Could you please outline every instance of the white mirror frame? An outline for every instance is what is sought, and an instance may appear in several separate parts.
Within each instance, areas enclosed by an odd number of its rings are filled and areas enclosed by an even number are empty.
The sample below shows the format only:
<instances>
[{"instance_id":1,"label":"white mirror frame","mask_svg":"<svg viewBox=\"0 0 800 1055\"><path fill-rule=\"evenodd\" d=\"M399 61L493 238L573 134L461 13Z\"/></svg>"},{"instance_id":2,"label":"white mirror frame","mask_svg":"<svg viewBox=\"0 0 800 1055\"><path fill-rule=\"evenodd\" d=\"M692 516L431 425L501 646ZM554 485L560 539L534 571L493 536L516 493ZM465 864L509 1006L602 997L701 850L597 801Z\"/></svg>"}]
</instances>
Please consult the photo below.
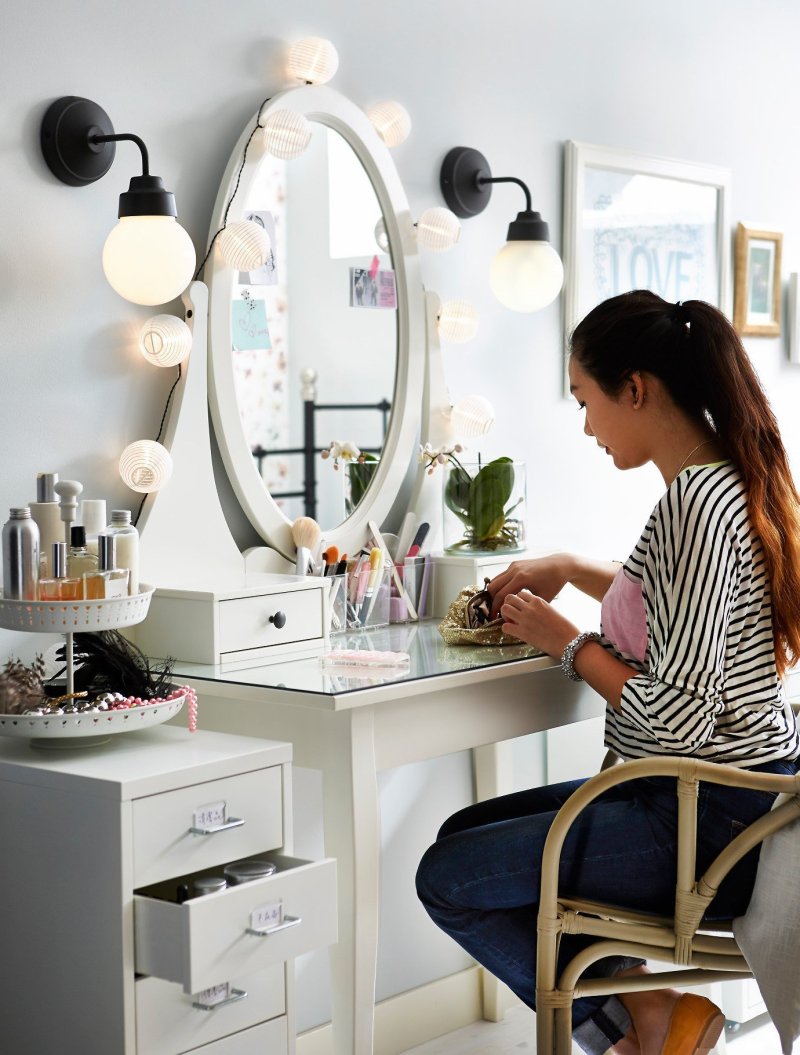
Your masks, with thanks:
<instances>
[{"instance_id":1,"label":"white mirror frame","mask_svg":"<svg viewBox=\"0 0 800 1055\"><path fill-rule=\"evenodd\" d=\"M420 430L425 372L425 302L414 226L400 178L388 150L363 110L329 87L305 86L278 93L261 109L261 123L275 109L292 109L342 135L357 155L375 189L388 233L397 291L397 366L390 421L375 479L356 509L343 523L333 528L323 525L325 542L349 553L357 552L368 536L368 520L381 524L392 506L415 453ZM290 522L271 497L257 469L242 429L237 427L240 417L234 382L231 328L231 303L234 274L215 245L204 271L209 290L209 400L216 437L232 487L248 518L266 543L291 559L294 551ZM223 177L212 217L210 240L222 226L223 217L239 177L243 153L256 121L250 121L236 146ZM253 136L235 196L228 215L228 223L244 218L247 189L256 175L264 150L260 135ZM288 164L302 164L302 155Z\"/></svg>"}]
</instances>

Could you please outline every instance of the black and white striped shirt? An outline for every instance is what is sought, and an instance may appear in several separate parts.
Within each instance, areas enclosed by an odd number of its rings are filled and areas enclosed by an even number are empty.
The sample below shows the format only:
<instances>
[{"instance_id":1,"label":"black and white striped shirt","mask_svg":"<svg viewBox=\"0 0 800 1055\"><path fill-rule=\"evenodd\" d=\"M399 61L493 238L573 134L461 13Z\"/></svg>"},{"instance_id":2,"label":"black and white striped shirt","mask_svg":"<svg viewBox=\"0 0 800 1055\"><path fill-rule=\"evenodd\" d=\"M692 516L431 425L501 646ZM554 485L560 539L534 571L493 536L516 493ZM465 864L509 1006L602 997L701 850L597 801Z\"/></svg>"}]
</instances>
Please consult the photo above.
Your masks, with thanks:
<instances>
[{"instance_id":1,"label":"black and white striped shirt","mask_svg":"<svg viewBox=\"0 0 800 1055\"><path fill-rule=\"evenodd\" d=\"M604 636L601 643L618 658L642 672L625 682L618 710L606 708L606 744L624 759L661 754L686 755L745 767L799 755L800 743L794 715L785 698L775 665L770 591L762 545L749 523L744 486L732 462L705 466L692 466L677 476L653 511L639 541L624 567L624 574L641 583L647 624L647 651L643 662L621 651Z\"/></svg>"}]
</instances>

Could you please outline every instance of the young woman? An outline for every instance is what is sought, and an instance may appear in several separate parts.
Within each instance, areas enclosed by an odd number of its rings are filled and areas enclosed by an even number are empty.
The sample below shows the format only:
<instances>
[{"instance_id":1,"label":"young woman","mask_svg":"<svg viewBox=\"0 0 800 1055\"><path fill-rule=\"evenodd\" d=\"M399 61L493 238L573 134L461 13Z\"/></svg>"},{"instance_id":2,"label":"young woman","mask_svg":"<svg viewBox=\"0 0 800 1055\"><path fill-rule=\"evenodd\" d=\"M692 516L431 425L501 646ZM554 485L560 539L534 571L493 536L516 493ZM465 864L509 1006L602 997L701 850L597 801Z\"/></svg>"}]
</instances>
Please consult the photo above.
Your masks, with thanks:
<instances>
[{"instance_id":1,"label":"young woman","mask_svg":"<svg viewBox=\"0 0 800 1055\"><path fill-rule=\"evenodd\" d=\"M701 301L672 304L645 290L614 297L594 309L571 335L570 389L585 414L584 430L623 471L654 462L667 487L624 566L565 554L516 563L489 584L494 612L502 614L504 631L560 659L566 676L585 681L607 701L605 743L625 760L672 753L773 773L794 774L800 746L795 720L783 694L781 676L800 651L800 505L773 413L737 335L720 311ZM468 807L447 820L419 866L418 894L434 921L533 1008L535 992L536 922L541 852L552 817L581 781L525 791ZM574 896L670 915L674 897L677 815L674 780L662 778L628 782L595 801L572 827L561 856L561 889ZM573 1012L574 1038L590 1055L694 1055L714 1045L725 1020L717 1008L702 997L657 990L576 1000ZM772 807L771 794L704 784L698 800L698 870L703 870L736 833ZM549 604L567 582L602 602L600 634L584 634ZM728 875L710 909L715 918L731 918L746 910L758 860L753 853ZM603 976L646 970L640 961L606 957L587 973ZM592 940L587 936L563 936L559 953L564 964Z\"/></svg>"}]
</instances>

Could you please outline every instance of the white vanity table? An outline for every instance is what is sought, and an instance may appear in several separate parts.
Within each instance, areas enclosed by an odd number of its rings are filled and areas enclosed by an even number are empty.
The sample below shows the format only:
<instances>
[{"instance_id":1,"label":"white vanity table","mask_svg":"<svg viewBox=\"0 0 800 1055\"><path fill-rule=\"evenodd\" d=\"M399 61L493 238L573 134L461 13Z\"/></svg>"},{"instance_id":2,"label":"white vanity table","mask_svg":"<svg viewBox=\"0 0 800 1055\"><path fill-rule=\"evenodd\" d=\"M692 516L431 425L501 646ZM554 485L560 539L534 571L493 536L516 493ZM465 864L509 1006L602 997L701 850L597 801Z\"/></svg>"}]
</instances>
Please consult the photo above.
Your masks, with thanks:
<instances>
[{"instance_id":1,"label":"white vanity table","mask_svg":"<svg viewBox=\"0 0 800 1055\"><path fill-rule=\"evenodd\" d=\"M532 655L526 646L495 648L446 647L438 633L436 621L393 626L352 637L337 637L337 645L409 651L411 666L406 673L344 670L324 669L318 658L229 670L216 666L179 664L177 675L195 686L200 699L200 723L203 728L286 739L293 743L295 763L323 773L325 852L338 860L339 942L331 949L333 997L333 1050L339 1055L370 1055L373 1051L374 1007L379 908L378 897L380 854L378 775L380 771L466 749L476 749L476 791L481 798L511 790L505 740L595 717L603 711L600 699L564 678L551 658Z\"/></svg>"}]
</instances>

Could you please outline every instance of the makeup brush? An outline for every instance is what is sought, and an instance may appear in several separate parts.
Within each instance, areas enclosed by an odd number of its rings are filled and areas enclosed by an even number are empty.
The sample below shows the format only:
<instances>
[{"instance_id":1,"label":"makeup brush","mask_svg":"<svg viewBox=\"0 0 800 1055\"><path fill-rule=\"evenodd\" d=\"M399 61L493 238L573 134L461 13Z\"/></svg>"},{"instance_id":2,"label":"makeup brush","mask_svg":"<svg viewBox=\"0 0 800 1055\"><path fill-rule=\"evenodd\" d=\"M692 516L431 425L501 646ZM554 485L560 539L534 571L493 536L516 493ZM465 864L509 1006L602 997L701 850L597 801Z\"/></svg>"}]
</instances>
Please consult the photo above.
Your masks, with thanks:
<instances>
[{"instance_id":1,"label":"makeup brush","mask_svg":"<svg viewBox=\"0 0 800 1055\"><path fill-rule=\"evenodd\" d=\"M359 622L365 626L374 604L375 589L383 569L384 553L379 547L374 547L370 550L369 559L369 573L367 585L358 614Z\"/></svg>"},{"instance_id":2,"label":"makeup brush","mask_svg":"<svg viewBox=\"0 0 800 1055\"><path fill-rule=\"evenodd\" d=\"M311 562L311 555L319 542L321 530L317 522L310 517L299 517L293 521L291 528L292 537L296 547L296 574L307 576Z\"/></svg>"},{"instance_id":3,"label":"makeup brush","mask_svg":"<svg viewBox=\"0 0 800 1055\"><path fill-rule=\"evenodd\" d=\"M334 546L330 546L322 552L322 562L323 562L321 574L326 575L334 574L339 558L339 554L338 547Z\"/></svg>"}]
</instances>

